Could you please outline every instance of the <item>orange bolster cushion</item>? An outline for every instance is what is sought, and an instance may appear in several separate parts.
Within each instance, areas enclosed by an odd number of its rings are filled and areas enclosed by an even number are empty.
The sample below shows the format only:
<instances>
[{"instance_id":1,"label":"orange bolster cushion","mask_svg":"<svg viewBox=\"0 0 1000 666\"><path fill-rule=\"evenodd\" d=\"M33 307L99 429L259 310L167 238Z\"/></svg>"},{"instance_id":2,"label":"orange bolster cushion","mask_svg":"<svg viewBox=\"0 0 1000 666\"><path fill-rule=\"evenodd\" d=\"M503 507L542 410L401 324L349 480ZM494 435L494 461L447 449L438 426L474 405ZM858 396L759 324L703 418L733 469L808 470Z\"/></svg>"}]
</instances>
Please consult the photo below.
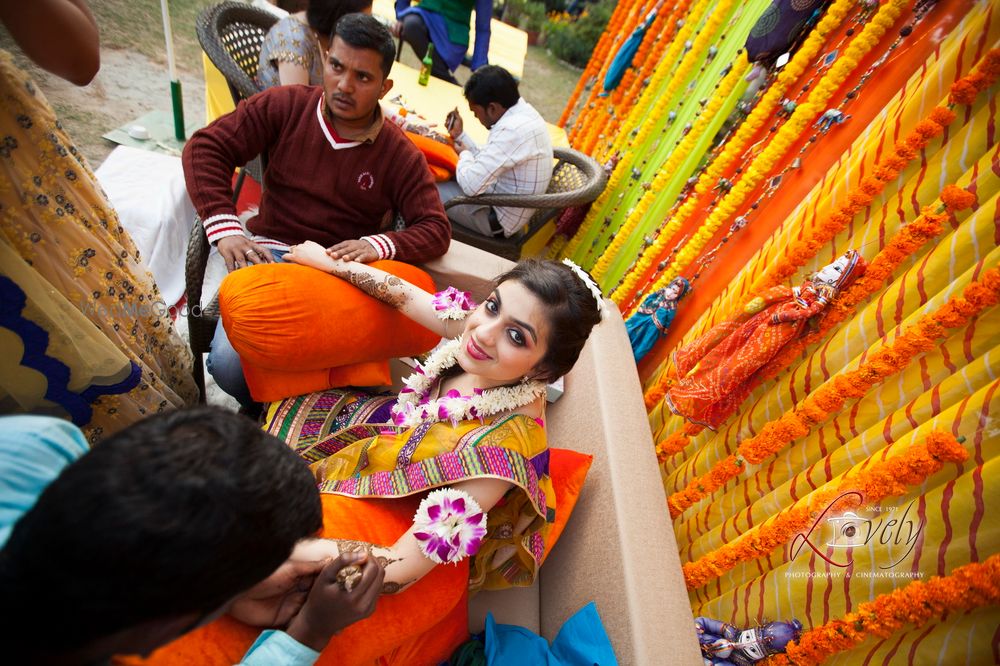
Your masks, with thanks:
<instances>
[{"instance_id":1,"label":"orange bolster cushion","mask_svg":"<svg viewBox=\"0 0 1000 666\"><path fill-rule=\"evenodd\" d=\"M219 301L223 324L234 349L239 353L249 388L256 401L271 401L338 386L371 386L390 384L387 358L417 355L429 350L441 339L438 335L414 322L392 307L367 295L344 280L308 267L279 262L245 268L228 274L220 287ZM378 261L371 264L431 293L434 289L433 280L423 271L411 265L394 261Z\"/></svg>"},{"instance_id":2,"label":"orange bolster cushion","mask_svg":"<svg viewBox=\"0 0 1000 666\"><path fill-rule=\"evenodd\" d=\"M450 174L454 174L457 167L458 159L458 154L452 146L440 142L425 136L406 131L407 136L411 141L424 155L428 163L432 167L440 167L446 169Z\"/></svg>"},{"instance_id":3,"label":"orange bolster cushion","mask_svg":"<svg viewBox=\"0 0 1000 666\"><path fill-rule=\"evenodd\" d=\"M556 516L545 542L542 562L544 562L564 530L578 499L594 456L571 450L549 447L549 473L555 495Z\"/></svg>"}]
</instances>

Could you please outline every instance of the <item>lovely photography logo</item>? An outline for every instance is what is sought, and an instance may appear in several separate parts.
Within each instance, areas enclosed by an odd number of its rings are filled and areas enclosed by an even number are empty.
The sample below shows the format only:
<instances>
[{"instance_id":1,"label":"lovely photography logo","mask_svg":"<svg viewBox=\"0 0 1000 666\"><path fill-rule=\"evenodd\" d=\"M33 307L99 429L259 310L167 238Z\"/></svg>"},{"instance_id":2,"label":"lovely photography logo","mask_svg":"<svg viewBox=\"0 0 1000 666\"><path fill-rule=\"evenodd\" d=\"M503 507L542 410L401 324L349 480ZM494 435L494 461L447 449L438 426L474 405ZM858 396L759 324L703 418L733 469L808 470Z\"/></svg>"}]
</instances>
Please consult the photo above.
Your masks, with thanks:
<instances>
[{"instance_id":1,"label":"lovely photography logo","mask_svg":"<svg viewBox=\"0 0 1000 666\"><path fill-rule=\"evenodd\" d=\"M879 505L864 505L864 497L859 491L847 491L831 501L818 516L807 532L797 534L791 544L791 558L795 559L806 546L832 566L846 568L853 564L851 557L852 549L869 548L873 553L873 562L882 570L893 568L910 555L925 526L921 518L917 515L913 501L903 507L886 507ZM855 511L846 511L838 515L830 510L839 503L842 507L846 501L858 507Z\"/></svg>"},{"instance_id":2,"label":"lovely photography logo","mask_svg":"<svg viewBox=\"0 0 1000 666\"><path fill-rule=\"evenodd\" d=\"M122 300L108 304L80 301L79 308L83 314L111 321L120 320L120 321L149 318L154 316L159 317L166 315L173 319L179 316L184 317L202 317L202 307L197 305L188 308L187 304L168 306L161 300L149 301Z\"/></svg>"}]
</instances>

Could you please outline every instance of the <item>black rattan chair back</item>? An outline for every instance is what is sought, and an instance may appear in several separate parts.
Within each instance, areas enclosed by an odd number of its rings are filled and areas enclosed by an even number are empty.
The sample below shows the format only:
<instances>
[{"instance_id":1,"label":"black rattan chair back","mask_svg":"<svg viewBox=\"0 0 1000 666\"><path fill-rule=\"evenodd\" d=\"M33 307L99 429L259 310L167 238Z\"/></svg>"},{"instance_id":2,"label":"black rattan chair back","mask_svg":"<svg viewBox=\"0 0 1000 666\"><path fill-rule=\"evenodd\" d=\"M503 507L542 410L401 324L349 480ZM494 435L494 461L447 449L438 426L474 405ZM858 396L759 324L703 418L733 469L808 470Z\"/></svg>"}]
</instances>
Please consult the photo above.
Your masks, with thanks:
<instances>
[{"instance_id":1,"label":"black rattan chair back","mask_svg":"<svg viewBox=\"0 0 1000 666\"><path fill-rule=\"evenodd\" d=\"M196 30L199 42L211 61L222 73L228 82L234 103L251 96L261 90L256 78L259 57L263 40L269 29L279 20L267 12L243 3L233 2L225 2L202 10L196 23Z\"/></svg>"},{"instance_id":2,"label":"black rattan chair back","mask_svg":"<svg viewBox=\"0 0 1000 666\"><path fill-rule=\"evenodd\" d=\"M523 246L563 209L592 203L606 187L607 175L599 163L590 156L569 148L554 148L554 156L558 161L545 194L529 195L491 194L453 198L444 205L446 209L456 205L469 204L531 208L537 209L525 227L511 237L505 238L489 237L457 224L452 225L452 238L513 261L520 260Z\"/></svg>"}]
</instances>

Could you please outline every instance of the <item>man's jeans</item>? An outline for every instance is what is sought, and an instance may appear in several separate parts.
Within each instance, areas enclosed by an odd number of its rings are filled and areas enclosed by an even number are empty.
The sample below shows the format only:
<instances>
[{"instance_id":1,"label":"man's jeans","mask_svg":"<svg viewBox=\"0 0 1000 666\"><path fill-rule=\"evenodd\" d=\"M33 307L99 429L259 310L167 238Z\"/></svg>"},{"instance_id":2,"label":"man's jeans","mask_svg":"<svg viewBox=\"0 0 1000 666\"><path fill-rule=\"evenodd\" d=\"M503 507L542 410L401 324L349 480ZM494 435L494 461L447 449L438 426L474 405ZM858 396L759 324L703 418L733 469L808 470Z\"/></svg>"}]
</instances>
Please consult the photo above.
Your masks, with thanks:
<instances>
[{"instance_id":1,"label":"man's jeans","mask_svg":"<svg viewBox=\"0 0 1000 666\"><path fill-rule=\"evenodd\" d=\"M222 390L236 399L242 407L251 407L255 402L251 396L243 371L239 356L228 339L220 316L206 361L207 370ZM281 261L286 251L271 249L275 261Z\"/></svg>"}]
</instances>

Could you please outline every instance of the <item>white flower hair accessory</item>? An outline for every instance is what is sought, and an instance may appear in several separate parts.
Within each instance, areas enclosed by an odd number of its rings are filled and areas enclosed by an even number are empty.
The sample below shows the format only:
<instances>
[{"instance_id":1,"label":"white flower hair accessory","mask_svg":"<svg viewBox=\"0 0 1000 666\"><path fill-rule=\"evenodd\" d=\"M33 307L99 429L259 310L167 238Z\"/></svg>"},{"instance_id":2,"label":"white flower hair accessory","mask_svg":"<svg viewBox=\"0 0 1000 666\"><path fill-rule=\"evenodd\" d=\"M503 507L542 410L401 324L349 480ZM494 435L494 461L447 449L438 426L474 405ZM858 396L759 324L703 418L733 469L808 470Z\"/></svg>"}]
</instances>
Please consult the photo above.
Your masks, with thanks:
<instances>
[{"instance_id":1,"label":"white flower hair accessory","mask_svg":"<svg viewBox=\"0 0 1000 666\"><path fill-rule=\"evenodd\" d=\"M571 269L576 276L581 280L590 291L596 300L599 316L603 320L604 310L604 302L602 293L600 288L592 278L578 265L568 258L563 258L562 263Z\"/></svg>"},{"instance_id":2,"label":"white flower hair accessory","mask_svg":"<svg viewBox=\"0 0 1000 666\"><path fill-rule=\"evenodd\" d=\"M414 517L414 537L419 541L422 553L436 563L454 563L477 553L486 534L487 516L473 497L463 491L452 488L440 488L428 494L421 502Z\"/></svg>"}]
</instances>

